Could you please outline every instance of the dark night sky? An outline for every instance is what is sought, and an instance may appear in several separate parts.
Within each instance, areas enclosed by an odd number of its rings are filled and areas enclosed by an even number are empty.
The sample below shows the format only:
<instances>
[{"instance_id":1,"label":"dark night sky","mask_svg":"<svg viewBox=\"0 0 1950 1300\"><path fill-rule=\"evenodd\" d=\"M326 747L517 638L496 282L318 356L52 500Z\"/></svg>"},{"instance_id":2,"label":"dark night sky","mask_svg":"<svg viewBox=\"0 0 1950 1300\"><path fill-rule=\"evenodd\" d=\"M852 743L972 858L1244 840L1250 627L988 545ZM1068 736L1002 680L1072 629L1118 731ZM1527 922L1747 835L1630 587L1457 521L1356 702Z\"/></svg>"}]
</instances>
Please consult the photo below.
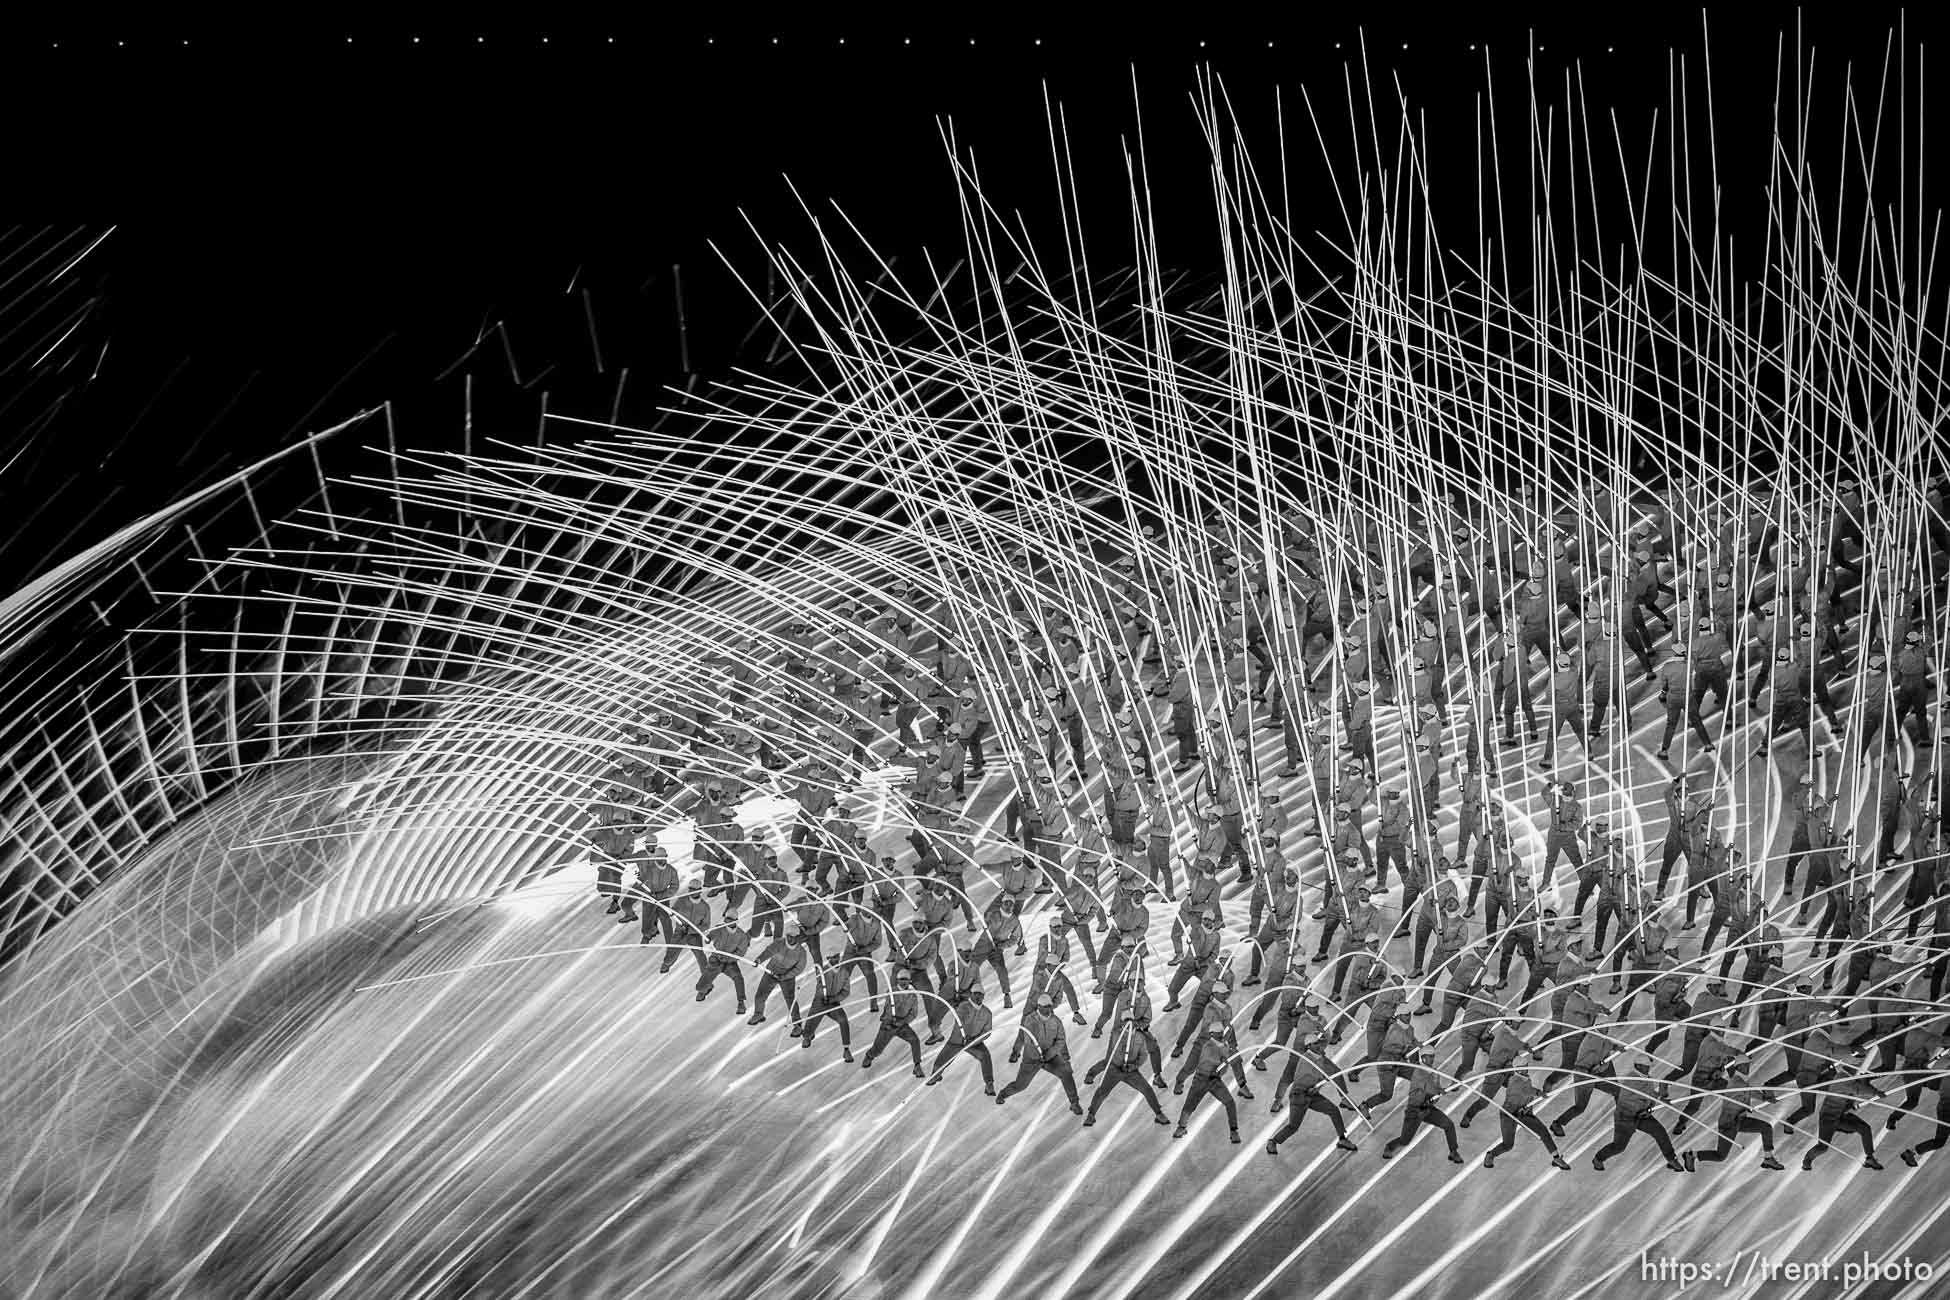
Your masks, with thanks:
<instances>
[{"instance_id":1,"label":"dark night sky","mask_svg":"<svg viewBox=\"0 0 1950 1300\"><path fill-rule=\"evenodd\" d=\"M724 27L557 29L355 27L18 31L0 50L17 239L43 226L116 225L79 275L101 302L85 327L108 350L101 371L6 475L14 528L0 566L24 574L211 475L389 398L400 403L406 440L432 446L458 439L459 376L435 383L488 322L504 321L524 379L558 366L526 390L482 391L480 412L529 424L543 388L551 410L606 414L619 365L631 366L631 409L642 415L679 371L670 266L683 265L694 369L721 374L754 316L706 246L714 238L763 276L740 211L792 243L806 232L783 178L847 208L890 253L959 249L960 231L938 126L947 117L975 151L988 187L1035 215L1055 210L1043 114L1045 87L1067 110L1094 222L1113 252L1128 228L1118 142L1132 125L1132 69L1144 93L1147 148L1159 175L1165 257L1191 266L1212 257L1208 192L1188 97L1202 62L1223 77L1247 125L1271 129L1273 85L1286 89L1290 141L1313 148L1299 117L1299 86L1326 97L1328 121L1344 120L1343 68L1364 35L1352 19L1291 28L1082 33L1004 27L908 33L845 23L771 31L727 10ZM1580 10L1484 20L1455 6L1449 18L1380 18L1364 32L1378 92L1398 75L1470 190L1471 113L1487 44L1514 113L1526 43L1559 86L1572 58L1585 68L1588 97L1641 124L1665 98L1668 48L1701 49L1699 12L1606 8L1588 27ZM1729 187L1757 191L1779 28L1731 11L1712 15L1715 111L1723 138L1748 144L1720 160ZM1896 17L1850 8L1847 23L1808 21L1830 70L1846 55L1875 70ZM609 373L593 376L580 297L564 293L571 281L590 292ZM1321 193L1301 191L1324 226L1339 218Z\"/></svg>"}]
</instances>

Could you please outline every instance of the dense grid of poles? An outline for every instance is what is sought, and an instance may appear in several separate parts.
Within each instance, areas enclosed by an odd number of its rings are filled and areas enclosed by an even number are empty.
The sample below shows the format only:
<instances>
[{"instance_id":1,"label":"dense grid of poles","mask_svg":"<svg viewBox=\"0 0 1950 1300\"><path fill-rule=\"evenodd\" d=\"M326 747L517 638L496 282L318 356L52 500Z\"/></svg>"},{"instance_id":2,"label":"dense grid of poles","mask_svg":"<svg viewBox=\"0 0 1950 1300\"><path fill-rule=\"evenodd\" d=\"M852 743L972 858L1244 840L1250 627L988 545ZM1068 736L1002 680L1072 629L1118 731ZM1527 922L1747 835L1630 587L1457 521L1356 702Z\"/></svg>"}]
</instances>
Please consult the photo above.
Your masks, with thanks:
<instances>
[{"instance_id":1,"label":"dense grid of poles","mask_svg":"<svg viewBox=\"0 0 1950 1300\"><path fill-rule=\"evenodd\" d=\"M1347 86L1356 165L1333 179L1345 237L1298 236L1283 155L1263 174L1216 82L1199 87L1224 264L1216 285L1170 276L1154 233L1142 145L1129 157L1134 273L1103 276L1091 265L1060 116L1050 117L1063 233L1060 262L1000 213L958 151L966 255L945 275L884 264L843 217L810 258L767 247L811 383L749 377L658 429L421 462L392 451L395 473L341 486L388 499L386 514L289 521L218 566L260 580L187 601L173 669L128 674L138 701L166 701L129 743L188 752L191 775L271 775L334 746L380 759L332 794L330 816L275 828L258 846L342 838L348 858L302 906L316 926L417 897L500 893L593 862L602 895L674 963L786 981L848 964L829 944L863 915L882 923L861 965L913 978L932 1037L959 1032L997 933L1075 939L1060 969L1101 981L1109 1036L1169 1023L1149 1002L1208 914L1221 934L1177 1035L1201 1091L1268 1060L1284 1072L1274 1099L1374 1113L1348 1091L1361 1068L1427 1077L1491 1105L1528 1062L1647 1102L1662 1143L1682 1107L1750 1086L1692 1074L1673 1095L1623 1066L1666 1038L1724 1041L1765 1076L1800 977L1843 992L1835 1018L1792 1029L1788 1073L1809 1111L1871 1079L1941 1088L1940 1014L1945 946L1941 843L1946 525L1931 240L1907 194L1845 233L1826 211L1787 101L1763 254L1741 275L1697 194L1686 79L1676 72L1673 110L1641 156L1584 106L1574 77L1554 108L1532 84L1522 202L1502 143L1484 126L1470 251L1438 237L1421 134L1407 109L1386 141L1368 82ZM1651 168L1672 172L1670 213L1597 214L1601 167L1638 194ZM1591 883L1613 924L1582 966L1552 967ZM247 633L241 615L212 643L187 626L226 595L283 612L272 634ZM1064 1030L994 1014L987 1042L1048 1060ZM1192 1205L1108 1284L1127 1295L1198 1220ZM263 662L317 675L301 720L261 687ZM1442 897L1483 928L1425 964L1417 924L1440 935ZM1375 791L1402 796L1396 882L1367 867L1387 832ZM1562 1019L1574 985L1618 1013L1578 1029ZM1263 1215L1209 1254L1188 1295L1242 1247ZM1230 874L1199 912L1176 906L1212 866ZM1446 1002L1438 1034L1414 1034L1414 995ZM1619 1059L1598 1074L1574 1050L1597 1034ZM1726 945L1687 952L1702 904ZM1697 1014L1698 987L1726 981L1741 997ZM721 929L772 942L762 955L717 945ZM369 698L424 706L408 720L359 708ZM269 729L270 755L245 763L242 736ZM998 1295L1024 1265L1020 1251L982 1286ZM993 966L1031 1012L1038 988ZM1529 967L1515 999L1488 975ZM967 917L916 926L944 898ZM1400 1021L1369 1010L1393 986ZM1246 1044L1270 1010L1282 1032Z\"/></svg>"}]
</instances>

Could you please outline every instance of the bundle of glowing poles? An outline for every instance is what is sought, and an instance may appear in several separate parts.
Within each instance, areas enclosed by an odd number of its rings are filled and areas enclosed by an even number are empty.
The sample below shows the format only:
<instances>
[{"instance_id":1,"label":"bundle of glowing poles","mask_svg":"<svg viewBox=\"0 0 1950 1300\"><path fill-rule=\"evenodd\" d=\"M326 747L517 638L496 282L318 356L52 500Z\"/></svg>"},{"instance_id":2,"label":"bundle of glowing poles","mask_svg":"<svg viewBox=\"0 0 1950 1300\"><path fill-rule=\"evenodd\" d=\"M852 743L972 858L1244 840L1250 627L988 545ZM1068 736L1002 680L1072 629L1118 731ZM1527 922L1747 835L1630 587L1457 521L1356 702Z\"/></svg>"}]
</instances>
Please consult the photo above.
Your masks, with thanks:
<instances>
[{"instance_id":1,"label":"bundle of glowing poles","mask_svg":"<svg viewBox=\"0 0 1950 1300\"><path fill-rule=\"evenodd\" d=\"M734 680L745 694L742 726L837 774L853 769L847 722L802 704L780 663L794 619L814 625L813 664L830 669L893 650L849 613L859 603L912 619L923 646L946 635L971 665L1008 767L1043 771L1039 669L1021 645L1074 628L1092 672L1113 674L1154 762L1164 750L1140 648L1126 659L1106 591L1113 556L1130 556L1152 649L1204 687L1197 721L1206 785L1251 742L1209 692L1228 680L1220 627L1245 628L1224 602L1215 551L1265 575L1274 682L1304 735L1327 730L1353 690L1331 646L1312 670L1291 600L1290 525L1310 533L1336 619L1357 588L1392 611L1393 626L1366 647L1373 675L1406 684L1416 601L1405 571L1417 545L1432 549L1438 574L1478 577L1484 548L1525 555L1556 610L1554 529L1565 512L1587 572L1580 598L1608 606L1625 579L1625 534L1655 497L1674 508L1676 584L1692 603L1707 594L1691 575L1734 566L1745 610L1760 579L1713 543L1716 512L1764 505L1779 536L1809 538L1808 566L1825 574L1837 476L1864 477L1865 573L1903 565L1927 544L1920 484L1945 464L1932 430L1944 378L1926 263L1904 219L1834 247L1791 138L1777 140L1771 240L1749 282L1686 187L1667 213L1631 213L1626 235L1565 219L1597 185L1608 147L1571 84L1561 111L1581 129L1553 137L1533 107L1523 172L1547 177L1557 144L1570 140L1569 189L1523 210L1493 132L1479 137L1479 224L1467 255L1446 248L1426 199L1426 144L1406 103L1393 144L1351 122L1362 162L1331 185L1348 225L1333 248L1298 234L1282 148L1276 184L1248 153L1222 88L1204 82L1194 103L1208 136L1224 255L1218 281L1175 278L1155 239L1142 145L1129 161L1134 270L1105 276L1090 266L1064 129L1050 121L1064 233L1058 265L983 190L973 160L954 152L967 244L952 276L895 268L852 228L836 243L819 220L811 259L767 244L768 278L784 283L805 382L748 376L642 431L551 421L567 442L434 458L389 451L390 473L330 485L385 508L288 521L216 565L219 579L186 597L172 662L130 657L129 689L167 688L199 793L302 758L308 742L386 757L340 793L341 833L366 857L319 925L404 897L502 893L580 859L585 807L620 761L644 756L625 726L647 712L719 710ZM1584 758L1629 826L1635 875L1649 855L1629 742ZM703 779L768 780L748 764L652 745L651 757L689 779L660 815L681 820ZM221 600L271 603L285 616L252 652L240 622L203 643L187 623ZM374 829L494 832L518 821L498 860L471 862ZM1725 628L1736 651L1719 744L1748 752L1746 639ZM1656 160L1685 175L1700 166L1685 135L1631 157L1615 128L1609 145L1628 184ZM1740 824L1771 825L1766 785L1757 808L1715 752L1708 791ZM1125 1295L1198 1218L1193 1204L1135 1255L1113 1286ZM1414 724L1408 691L1375 723L1385 771ZM1474 652L1447 666L1456 700L1490 689ZM1277 1206L1277 1197L1198 1270L1185 1295L1224 1264ZM369 695L425 706L413 719L371 720L355 706ZM308 712L284 712L279 682L315 672ZM35 812L56 833L87 810L78 794ZM268 730L273 752L244 771L237 735ZM1865 591L1857 626L1866 643L1892 612ZM1651 270L1662 215L1681 277ZM1850 728L1838 772L1860 770L1869 740ZM1507 228L1529 229L1527 278L1511 265ZM1611 714L1629 718L1628 672L1613 670ZM1941 645L1945 613L1928 582L1924 621ZM273 683L262 695L237 690L243 663ZM1864 705L1860 655L1844 708L1855 718ZM1783 468L1765 492L1755 462L1762 448ZM1498 612L1515 623L1515 582L1505 573ZM1173 785L1165 801L1177 813L1200 798ZM1540 906L1553 888L1526 854ZM485 521L510 525L509 541L487 542ZM1644 458L1666 469L1649 483L1633 467ZM1198 1200L1245 1171L1242 1156ZM1373 1252L1328 1287L1346 1287Z\"/></svg>"}]
</instances>

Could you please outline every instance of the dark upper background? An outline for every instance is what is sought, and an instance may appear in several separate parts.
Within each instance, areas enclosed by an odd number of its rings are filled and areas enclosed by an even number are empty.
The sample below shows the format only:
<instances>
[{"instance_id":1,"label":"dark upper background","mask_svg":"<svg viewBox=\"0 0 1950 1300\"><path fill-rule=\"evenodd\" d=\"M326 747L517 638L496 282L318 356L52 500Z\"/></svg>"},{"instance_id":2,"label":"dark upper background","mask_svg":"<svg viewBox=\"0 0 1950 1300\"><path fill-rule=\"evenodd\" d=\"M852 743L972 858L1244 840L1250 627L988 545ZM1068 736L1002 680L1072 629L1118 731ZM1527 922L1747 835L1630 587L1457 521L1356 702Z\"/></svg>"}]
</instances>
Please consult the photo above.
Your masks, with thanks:
<instances>
[{"instance_id":1,"label":"dark upper background","mask_svg":"<svg viewBox=\"0 0 1950 1300\"><path fill-rule=\"evenodd\" d=\"M706 246L714 238L761 278L764 273L741 215L803 248L805 230L784 180L847 208L888 252L959 251L960 229L938 129L944 117L975 150L988 188L1043 220L1053 211L1044 90L1065 105L1101 250L1113 261L1128 230L1118 141L1131 127L1133 69L1141 89L1167 260L1197 269L1213 260L1208 191L1188 99L1201 63L1221 75L1248 125L1271 129L1274 85L1284 88L1295 158L1315 146L1300 117L1299 87L1325 97L1328 121L1341 120L1344 71L1363 40L1378 93L1397 75L1445 149L1450 185L1473 193L1473 106L1489 48L1512 127L1529 45L1561 101L1564 69L1576 60L1591 103L1610 102L1638 142L1667 95L1668 49L1700 59L1700 13L1589 5L1514 16L1364 17L1358 8L1319 10L1307 27L1152 22L1134 37L1135 15L1093 34L1024 25L910 31L854 20L770 27L725 5L722 25L588 27L248 25L222 30L72 24L0 38L0 94L5 100L13 269L43 231L114 225L114 233L76 269L66 303L94 301L64 345L73 362L58 375L11 369L0 433L8 523L0 569L10 583L217 474L387 399L398 403L402 441L425 447L459 442L462 368L442 375L497 321L526 387L514 384L498 333L475 356L477 433L531 432L543 390L553 411L606 415L621 365L631 367L623 415L643 420L681 374L671 267L682 264L692 370L722 375L757 315ZM1763 22L1731 9L1710 16L1715 103L1728 201L1759 194L1773 97L1777 33L1797 21L1787 10ZM1896 15L1855 8L1805 20L1825 73L1850 57L1874 83ZM607 372L595 375L580 290L588 289ZM1325 227L1339 218L1323 194L1303 187L1297 197ZM0 365L36 335L30 329L0 342ZM0 304L29 288L0 267Z\"/></svg>"}]
</instances>

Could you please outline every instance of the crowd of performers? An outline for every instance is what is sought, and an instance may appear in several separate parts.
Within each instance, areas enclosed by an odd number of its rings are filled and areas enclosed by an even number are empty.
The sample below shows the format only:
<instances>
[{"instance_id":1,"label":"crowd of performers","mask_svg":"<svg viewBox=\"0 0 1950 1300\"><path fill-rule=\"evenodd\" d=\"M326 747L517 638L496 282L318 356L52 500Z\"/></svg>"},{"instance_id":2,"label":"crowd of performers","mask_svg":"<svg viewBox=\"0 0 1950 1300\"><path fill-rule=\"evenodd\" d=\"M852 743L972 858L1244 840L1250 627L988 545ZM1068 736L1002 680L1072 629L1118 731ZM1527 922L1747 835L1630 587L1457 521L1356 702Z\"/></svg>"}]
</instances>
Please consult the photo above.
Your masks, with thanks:
<instances>
[{"instance_id":1,"label":"crowd of performers","mask_svg":"<svg viewBox=\"0 0 1950 1300\"><path fill-rule=\"evenodd\" d=\"M1946 753L1934 643L1950 561L1943 483L1906 486L1925 506L1902 512L1845 478L1817 508L1586 496L1560 511L1527 495L1509 517L1476 517L1453 497L1418 510L1407 533L1295 518L1152 528L1063 562L1024 549L800 612L718 649L694 694L625 723L627 742L592 811L599 895L707 999L727 995L754 1026L782 1013L801 1049L836 1038L843 1059L869 1070L891 1053L929 1087L971 1070L999 1106L1052 1079L1087 1127L1123 1085L1179 1138L1207 1098L1224 1110L1233 1143L1257 1081L1283 1122L1265 1146L1274 1155L1312 1116L1349 1151L1352 1114L1387 1132L1386 1159L1430 1127L1461 1164L1460 1130L1483 1118L1501 1129L1483 1168L1533 1139L1557 1167L1574 1124L1612 1124L1591 1165L1602 1170L1642 1134L1677 1172L1753 1144L1765 1170L1793 1143L1806 1170L1843 1134L1877 1170L1877 1142L1935 1095L1934 1130L1899 1152L1908 1165L1950 1142L1943 989L1950 958L1950 887L1940 814ZM734 816L756 792L797 805L778 832ZM656 832L683 819L696 826L692 863L680 873ZM902 789L865 807L863 780L893 770ZM1657 749L1630 736L1658 721Z\"/></svg>"}]
</instances>

